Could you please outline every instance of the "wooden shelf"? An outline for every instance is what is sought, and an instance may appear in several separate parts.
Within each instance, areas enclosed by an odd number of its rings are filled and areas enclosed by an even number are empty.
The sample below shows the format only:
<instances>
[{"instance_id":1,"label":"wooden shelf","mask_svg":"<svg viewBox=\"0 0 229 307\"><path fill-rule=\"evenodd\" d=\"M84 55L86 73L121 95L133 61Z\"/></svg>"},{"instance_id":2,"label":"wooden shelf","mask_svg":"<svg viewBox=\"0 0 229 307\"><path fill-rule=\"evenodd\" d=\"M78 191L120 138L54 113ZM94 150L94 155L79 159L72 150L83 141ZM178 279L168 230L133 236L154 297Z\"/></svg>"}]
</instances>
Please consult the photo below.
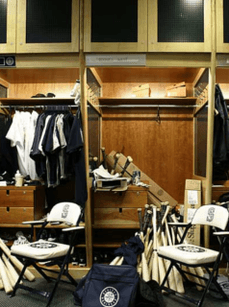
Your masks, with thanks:
<instances>
[{"instance_id":1,"label":"wooden shelf","mask_svg":"<svg viewBox=\"0 0 229 307\"><path fill-rule=\"evenodd\" d=\"M191 105L195 106L197 98L195 97L187 97L183 98L177 97L169 97L155 98L151 97L143 98L138 98L134 97L130 98L112 98L100 97L98 102L102 105L126 105L130 104L132 105L136 104L143 105L159 105L157 104L164 105L171 105Z\"/></svg>"},{"instance_id":2,"label":"wooden shelf","mask_svg":"<svg viewBox=\"0 0 229 307\"><path fill-rule=\"evenodd\" d=\"M127 224L120 223L110 224L108 225L105 221L105 224L101 224L93 225L93 229L137 229L139 228L139 224L136 222L137 223L132 222L134 223L125 223Z\"/></svg>"},{"instance_id":3,"label":"wooden shelf","mask_svg":"<svg viewBox=\"0 0 229 307\"><path fill-rule=\"evenodd\" d=\"M93 247L96 248L116 248L120 247L122 242L121 241L119 242L111 242L97 243L93 243Z\"/></svg>"}]
</instances>

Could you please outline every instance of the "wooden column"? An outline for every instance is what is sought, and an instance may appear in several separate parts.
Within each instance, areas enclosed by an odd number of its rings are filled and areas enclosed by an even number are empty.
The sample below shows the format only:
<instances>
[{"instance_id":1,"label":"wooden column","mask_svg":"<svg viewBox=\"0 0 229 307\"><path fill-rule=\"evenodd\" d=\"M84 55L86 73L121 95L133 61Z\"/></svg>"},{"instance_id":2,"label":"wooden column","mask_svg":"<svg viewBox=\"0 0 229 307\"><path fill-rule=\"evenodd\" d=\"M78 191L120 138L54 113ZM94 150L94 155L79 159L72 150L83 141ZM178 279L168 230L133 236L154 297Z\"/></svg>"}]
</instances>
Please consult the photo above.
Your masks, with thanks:
<instances>
[{"instance_id":1,"label":"wooden column","mask_svg":"<svg viewBox=\"0 0 229 307\"><path fill-rule=\"evenodd\" d=\"M216 63L216 28L215 24L216 20L216 5L215 0L212 3L212 21L211 25L212 41L211 62L211 66L209 72L209 90L208 113L208 120L207 143L207 148L206 171L206 190L205 194L206 204L211 203L212 199L212 182L213 160L213 143L214 121L215 95L215 85ZM209 247L209 227L205 227L204 232L204 239L205 247Z\"/></svg>"},{"instance_id":2,"label":"wooden column","mask_svg":"<svg viewBox=\"0 0 229 307\"><path fill-rule=\"evenodd\" d=\"M80 79L81 101L81 106L83 126L84 140L85 161L87 180L87 186L88 198L86 203L85 212L85 232L86 250L86 254L87 266L91 267L92 263L92 238L91 215L91 202L89 172L89 150L88 127L88 117L86 87L87 79L86 81L86 76L85 57L83 52L84 40L84 0L80 0L80 50L79 54L80 62Z\"/></svg>"}]
</instances>

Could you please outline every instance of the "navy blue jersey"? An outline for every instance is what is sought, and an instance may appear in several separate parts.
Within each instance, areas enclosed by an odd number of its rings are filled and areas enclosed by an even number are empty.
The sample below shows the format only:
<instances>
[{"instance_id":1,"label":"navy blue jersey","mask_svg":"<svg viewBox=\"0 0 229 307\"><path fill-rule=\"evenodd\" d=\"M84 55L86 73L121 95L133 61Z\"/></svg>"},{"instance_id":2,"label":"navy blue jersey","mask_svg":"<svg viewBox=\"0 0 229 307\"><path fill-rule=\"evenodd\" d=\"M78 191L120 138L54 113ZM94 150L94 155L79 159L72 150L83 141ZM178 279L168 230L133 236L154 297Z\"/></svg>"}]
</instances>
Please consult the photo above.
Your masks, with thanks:
<instances>
[{"instance_id":1,"label":"navy blue jersey","mask_svg":"<svg viewBox=\"0 0 229 307\"><path fill-rule=\"evenodd\" d=\"M81 206L83 208L85 207L85 203L87 199L87 195L86 174L85 166L84 145L81 121L81 114L79 109L74 117L74 120L71 129L67 147L67 154L71 155L73 159L72 160L73 165L75 173L75 202Z\"/></svg>"}]
</instances>

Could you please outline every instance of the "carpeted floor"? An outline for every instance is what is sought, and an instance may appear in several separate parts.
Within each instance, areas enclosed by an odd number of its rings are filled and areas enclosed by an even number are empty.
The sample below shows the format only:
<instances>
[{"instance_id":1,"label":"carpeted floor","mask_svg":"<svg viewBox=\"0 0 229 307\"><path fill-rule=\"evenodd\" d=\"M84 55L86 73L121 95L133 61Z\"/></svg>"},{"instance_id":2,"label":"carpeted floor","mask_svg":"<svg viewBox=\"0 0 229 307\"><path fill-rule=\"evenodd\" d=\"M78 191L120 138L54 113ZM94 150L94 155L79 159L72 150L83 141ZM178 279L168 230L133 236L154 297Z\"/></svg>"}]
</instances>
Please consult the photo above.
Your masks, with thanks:
<instances>
[{"instance_id":1,"label":"carpeted floor","mask_svg":"<svg viewBox=\"0 0 229 307\"><path fill-rule=\"evenodd\" d=\"M30 293L30 292L20 289L18 289L15 296L11 297L2 290L0 292L0 307L40 307L44 306L45 307L48 301L47 299L39 295ZM71 285L65 283L61 283L58 287L52 302L50 306L57 307L74 307L74 299L73 294L75 287ZM47 291L51 290L54 282L48 283L43 279L38 277L37 281L31 282L23 281L24 284L35 288L40 290Z\"/></svg>"},{"instance_id":2,"label":"carpeted floor","mask_svg":"<svg viewBox=\"0 0 229 307\"><path fill-rule=\"evenodd\" d=\"M18 288L16 295L12 298L8 295L2 290L0 292L0 307L45 307L48 300L36 294L32 294L27 291L22 290ZM61 283L59 286L51 304L51 307L74 307L74 300L73 293L75 289L74 285L69 285L65 283ZM188 303L173 295L163 294L165 307L175 307L194 306L192 303ZM208 294L206 299L202 307L229 307L229 301L225 301L214 297L210 294ZM29 282L24 281L24 284L30 286L35 286L37 289L49 291L53 284L54 283L48 283L41 278L38 278L33 284L33 285ZM193 297L200 296L201 292L197 291L195 287L186 288L186 292Z\"/></svg>"}]
</instances>

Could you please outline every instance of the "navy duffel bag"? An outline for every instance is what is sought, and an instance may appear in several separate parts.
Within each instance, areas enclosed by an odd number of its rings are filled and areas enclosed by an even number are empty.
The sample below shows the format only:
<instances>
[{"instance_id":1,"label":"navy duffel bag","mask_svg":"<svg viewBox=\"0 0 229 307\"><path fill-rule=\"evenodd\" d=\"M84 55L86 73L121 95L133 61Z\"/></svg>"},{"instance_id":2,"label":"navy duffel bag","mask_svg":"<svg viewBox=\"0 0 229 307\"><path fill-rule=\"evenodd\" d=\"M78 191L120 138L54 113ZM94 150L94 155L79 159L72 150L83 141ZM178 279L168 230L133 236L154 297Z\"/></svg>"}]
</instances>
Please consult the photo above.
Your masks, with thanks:
<instances>
[{"instance_id":1,"label":"navy duffel bag","mask_svg":"<svg viewBox=\"0 0 229 307\"><path fill-rule=\"evenodd\" d=\"M74 293L74 299L76 307L115 307L133 307L135 304L137 289L139 280L139 276L136 270L136 268L130 265L125 265L117 266L101 264L94 264L86 276L81 279Z\"/></svg>"}]
</instances>

